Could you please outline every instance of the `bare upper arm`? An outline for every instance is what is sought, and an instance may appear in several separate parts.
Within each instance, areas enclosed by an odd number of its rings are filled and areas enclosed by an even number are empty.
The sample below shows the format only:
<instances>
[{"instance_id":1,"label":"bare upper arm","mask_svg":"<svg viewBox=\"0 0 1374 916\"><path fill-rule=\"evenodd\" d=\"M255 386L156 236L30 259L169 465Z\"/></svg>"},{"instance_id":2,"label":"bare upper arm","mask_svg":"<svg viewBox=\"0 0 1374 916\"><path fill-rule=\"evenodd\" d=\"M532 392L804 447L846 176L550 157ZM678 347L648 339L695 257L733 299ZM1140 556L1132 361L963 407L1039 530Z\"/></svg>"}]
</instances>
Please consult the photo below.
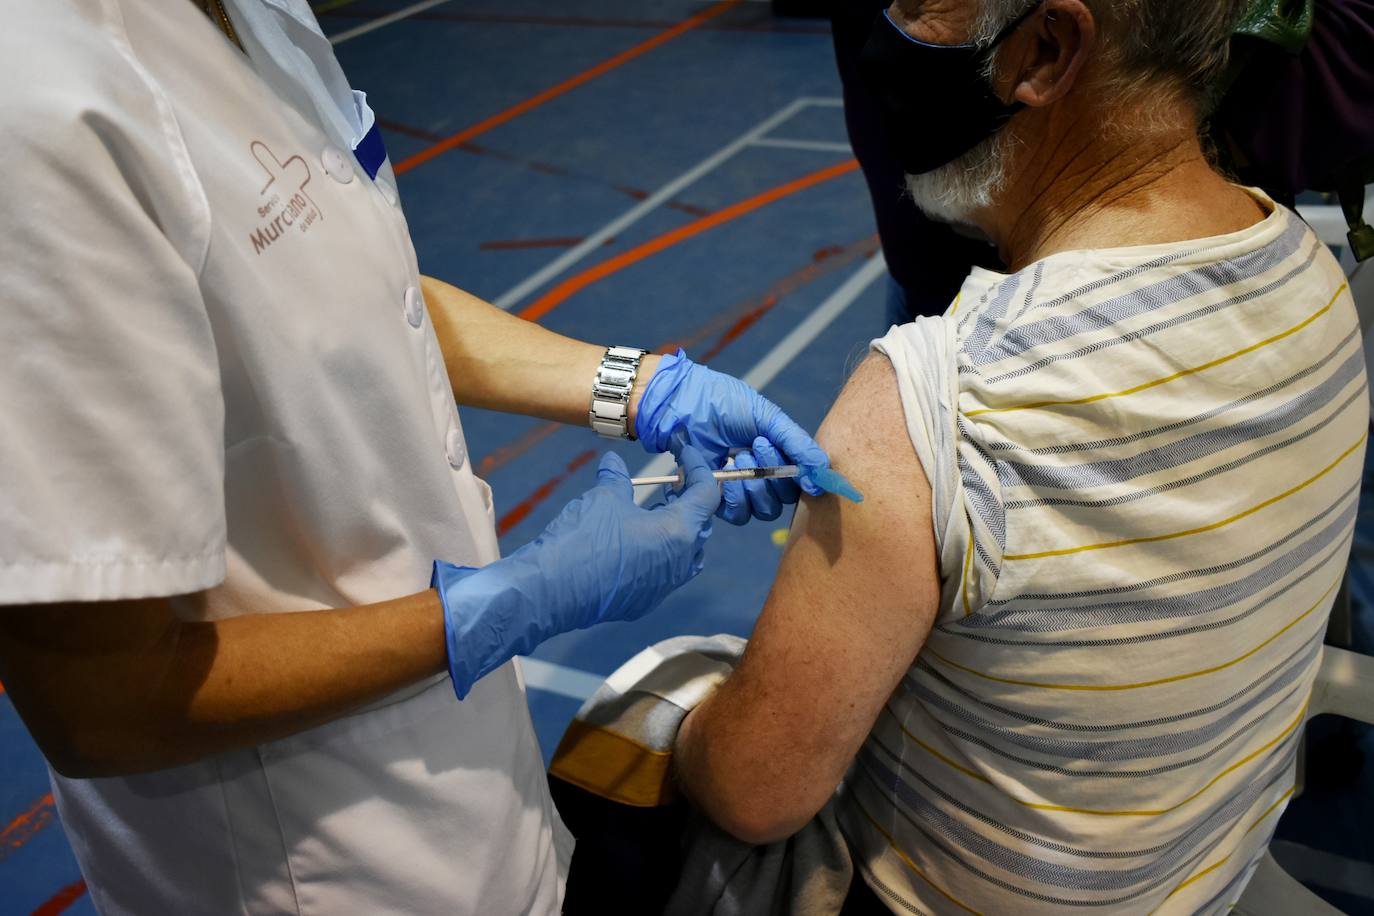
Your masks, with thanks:
<instances>
[{"instance_id":1,"label":"bare upper arm","mask_svg":"<svg viewBox=\"0 0 1374 916\"><path fill-rule=\"evenodd\" d=\"M822 806L843 774L890 695L924 643L939 605L939 580L931 517L930 488L910 442L891 364L875 354L858 369L817 434L835 464L867 497L861 505L830 497L808 499L799 507L781 568L738 671L687 725L688 791L725 827L756 842L787 834Z\"/></svg>"}]
</instances>

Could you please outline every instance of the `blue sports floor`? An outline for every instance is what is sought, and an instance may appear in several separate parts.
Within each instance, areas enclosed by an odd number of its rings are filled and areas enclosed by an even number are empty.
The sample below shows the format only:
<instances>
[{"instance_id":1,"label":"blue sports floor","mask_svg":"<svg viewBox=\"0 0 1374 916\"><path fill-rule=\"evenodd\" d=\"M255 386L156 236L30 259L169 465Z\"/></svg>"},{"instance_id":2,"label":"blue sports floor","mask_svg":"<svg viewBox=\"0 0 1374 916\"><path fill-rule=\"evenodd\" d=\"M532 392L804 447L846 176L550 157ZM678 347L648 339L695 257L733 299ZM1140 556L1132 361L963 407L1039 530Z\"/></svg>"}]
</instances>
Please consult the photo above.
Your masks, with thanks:
<instances>
[{"instance_id":1,"label":"blue sports floor","mask_svg":"<svg viewBox=\"0 0 1374 916\"><path fill-rule=\"evenodd\" d=\"M748 378L804 425L815 428L870 339L883 331L884 286L867 194L848 152L828 29L821 20L774 19L767 2L660 0L319 0L314 4L354 86L366 91L384 129L423 270L566 333L606 344L681 345L716 368ZM648 643L681 633L749 633L785 542L786 518L740 530L717 524L704 573L646 620L561 637L542 647L527 667L531 710L547 758L589 687ZM93 911L51 803L43 763L6 697L0 698L0 915ZM592 484L599 442L584 431L480 411L464 411L465 427L478 470L494 487L506 551L532 538L567 501ZM1289 868L1351 913L1374 913L1374 762L1354 788L1311 788L1285 815L1277 851ZM1363 606L1366 652L1374 642L1374 506L1362 519L1354 592ZM620 448L633 471L648 461L636 445Z\"/></svg>"}]
</instances>

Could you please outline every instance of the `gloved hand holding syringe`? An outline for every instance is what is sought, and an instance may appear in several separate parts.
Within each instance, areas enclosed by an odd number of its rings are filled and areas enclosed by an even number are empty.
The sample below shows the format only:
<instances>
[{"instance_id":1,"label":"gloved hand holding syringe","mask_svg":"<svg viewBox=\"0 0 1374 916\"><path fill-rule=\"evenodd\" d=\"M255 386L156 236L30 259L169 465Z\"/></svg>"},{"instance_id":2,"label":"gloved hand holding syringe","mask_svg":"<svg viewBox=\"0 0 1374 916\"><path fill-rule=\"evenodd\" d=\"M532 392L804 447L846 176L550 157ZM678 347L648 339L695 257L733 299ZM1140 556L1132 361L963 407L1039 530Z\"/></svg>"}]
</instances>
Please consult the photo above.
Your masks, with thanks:
<instances>
[{"instance_id":1,"label":"gloved hand holding syringe","mask_svg":"<svg viewBox=\"0 0 1374 916\"><path fill-rule=\"evenodd\" d=\"M827 492L843 496L857 503L863 501L863 497L844 476L830 468L804 469L794 465L766 467L729 468L713 472L713 476L717 482L797 478L804 475L812 482ZM670 485L681 487L685 482L685 474L680 466L676 475L633 478L630 483L635 487Z\"/></svg>"}]
</instances>

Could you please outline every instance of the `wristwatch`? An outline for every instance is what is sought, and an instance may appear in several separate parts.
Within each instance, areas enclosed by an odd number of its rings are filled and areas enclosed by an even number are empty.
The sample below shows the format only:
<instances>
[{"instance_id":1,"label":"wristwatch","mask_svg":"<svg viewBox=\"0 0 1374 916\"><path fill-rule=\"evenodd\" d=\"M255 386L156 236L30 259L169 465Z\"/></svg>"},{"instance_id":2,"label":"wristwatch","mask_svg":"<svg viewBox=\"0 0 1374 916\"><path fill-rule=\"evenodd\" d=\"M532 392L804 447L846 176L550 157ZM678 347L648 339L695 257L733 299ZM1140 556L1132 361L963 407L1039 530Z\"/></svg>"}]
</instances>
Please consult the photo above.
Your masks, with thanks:
<instances>
[{"instance_id":1,"label":"wristwatch","mask_svg":"<svg viewBox=\"0 0 1374 916\"><path fill-rule=\"evenodd\" d=\"M611 438L635 439L629 424L629 403L642 358L647 354L647 350L625 347L609 347L602 359L593 383L589 412L589 422L592 429L602 437Z\"/></svg>"}]
</instances>

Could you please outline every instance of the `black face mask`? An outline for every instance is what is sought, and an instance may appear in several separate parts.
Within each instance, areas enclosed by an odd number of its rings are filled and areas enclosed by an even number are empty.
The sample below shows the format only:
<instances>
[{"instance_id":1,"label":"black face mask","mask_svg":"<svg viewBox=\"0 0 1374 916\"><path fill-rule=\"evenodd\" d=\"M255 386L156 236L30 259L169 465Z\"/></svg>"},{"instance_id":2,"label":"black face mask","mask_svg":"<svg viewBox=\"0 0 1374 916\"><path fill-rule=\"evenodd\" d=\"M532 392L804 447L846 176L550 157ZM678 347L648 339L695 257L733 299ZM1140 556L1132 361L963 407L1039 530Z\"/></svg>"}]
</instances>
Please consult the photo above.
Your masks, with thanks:
<instances>
[{"instance_id":1,"label":"black face mask","mask_svg":"<svg viewBox=\"0 0 1374 916\"><path fill-rule=\"evenodd\" d=\"M1007 105L996 96L983 73L995 48L1041 6L1037 3L1002 29L991 44L981 48L974 45L933 45L912 38L895 23L886 11L875 20L873 31L859 59L859 68L878 106L880 118L902 166L908 175L930 172L954 160L998 132L1024 106L1019 103Z\"/></svg>"}]
</instances>

